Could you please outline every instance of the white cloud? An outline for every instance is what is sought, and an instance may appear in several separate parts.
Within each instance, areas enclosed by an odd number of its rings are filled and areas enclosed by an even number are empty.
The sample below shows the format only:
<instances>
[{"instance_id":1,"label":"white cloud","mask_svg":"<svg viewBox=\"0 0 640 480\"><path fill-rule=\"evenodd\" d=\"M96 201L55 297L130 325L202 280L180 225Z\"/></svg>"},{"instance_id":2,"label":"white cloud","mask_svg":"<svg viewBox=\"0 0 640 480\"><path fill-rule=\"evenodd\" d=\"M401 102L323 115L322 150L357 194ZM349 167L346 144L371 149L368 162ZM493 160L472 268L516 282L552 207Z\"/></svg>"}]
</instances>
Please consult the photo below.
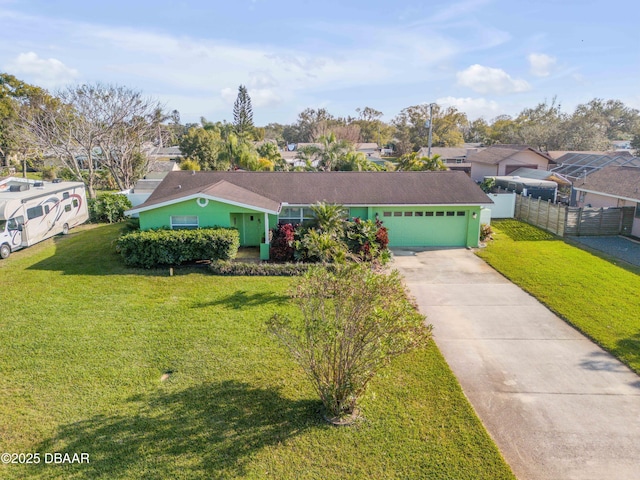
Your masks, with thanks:
<instances>
[{"instance_id":1,"label":"white cloud","mask_svg":"<svg viewBox=\"0 0 640 480\"><path fill-rule=\"evenodd\" d=\"M389 91L411 85L419 78L423 82L441 81L437 70L465 53L481 51L505 43L509 35L471 17L473 12L491 0L462 0L431 18L406 24L402 29L384 23L364 24L353 21L330 21L320 18L291 33L308 41L282 44L277 42L248 42L231 37L221 38L141 28L118 27L97 23L78 22L54 17L18 16L11 23L16 32L27 27L47 34L42 38L26 41L13 54L23 51L40 51L38 45L48 45L48 56L59 57L61 51L74 58L74 64L82 65L82 82L101 81L126 84L172 102L167 107L180 109L185 120L195 120L188 112L196 111L199 101L203 112L212 117L228 116L240 84L247 85L255 110L268 115L276 112L276 107L291 110L299 104L309 105L330 102L332 108L352 108L356 91L365 92L370 88L381 87ZM434 22L434 18L455 21L450 26ZM78 73L69 69L67 82ZM0 32L0 42L12 32ZM469 17L461 24L460 17ZM354 112L338 111L342 115Z\"/></svg>"},{"instance_id":2,"label":"white cloud","mask_svg":"<svg viewBox=\"0 0 640 480\"><path fill-rule=\"evenodd\" d=\"M250 73L249 87L254 88L270 88L278 86L278 82L269 71L256 71Z\"/></svg>"},{"instance_id":3,"label":"white cloud","mask_svg":"<svg viewBox=\"0 0 640 480\"><path fill-rule=\"evenodd\" d=\"M78 75L78 71L65 65L59 60L54 58L42 59L34 52L20 53L15 59L5 65L4 69L19 77L23 76L28 79L33 83L46 88L52 88L64 85L69 83Z\"/></svg>"},{"instance_id":4,"label":"white cloud","mask_svg":"<svg viewBox=\"0 0 640 480\"><path fill-rule=\"evenodd\" d=\"M501 108L497 102L483 98L476 98L466 97L462 98L449 96L436 99L436 104L448 107L450 106L455 107L460 111L465 112L470 120L473 120L481 117L492 118L501 113Z\"/></svg>"},{"instance_id":5,"label":"white cloud","mask_svg":"<svg viewBox=\"0 0 640 480\"><path fill-rule=\"evenodd\" d=\"M264 88L266 89L253 89L248 91L250 97L252 101L252 105L258 107L266 108L267 107L273 107L281 104L283 100L273 89Z\"/></svg>"},{"instance_id":6,"label":"white cloud","mask_svg":"<svg viewBox=\"0 0 640 480\"><path fill-rule=\"evenodd\" d=\"M536 76L543 77L549 76L556 64L556 58L545 54L532 53L528 56L528 60L530 65L530 70L532 74Z\"/></svg>"},{"instance_id":7,"label":"white cloud","mask_svg":"<svg viewBox=\"0 0 640 480\"><path fill-rule=\"evenodd\" d=\"M498 94L503 94L523 92L530 90L530 86L524 79L514 79L502 69L493 68L475 64L464 70L457 73L458 85L468 87L477 92L483 94L487 94L491 93Z\"/></svg>"},{"instance_id":8,"label":"white cloud","mask_svg":"<svg viewBox=\"0 0 640 480\"><path fill-rule=\"evenodd\" d=\"M222 99L225 103L230 105L234 103L237 97L237 93L238 93L237 89L229 88L228 87L221 90L220 95Z\"/></svg>"}]
</instances>

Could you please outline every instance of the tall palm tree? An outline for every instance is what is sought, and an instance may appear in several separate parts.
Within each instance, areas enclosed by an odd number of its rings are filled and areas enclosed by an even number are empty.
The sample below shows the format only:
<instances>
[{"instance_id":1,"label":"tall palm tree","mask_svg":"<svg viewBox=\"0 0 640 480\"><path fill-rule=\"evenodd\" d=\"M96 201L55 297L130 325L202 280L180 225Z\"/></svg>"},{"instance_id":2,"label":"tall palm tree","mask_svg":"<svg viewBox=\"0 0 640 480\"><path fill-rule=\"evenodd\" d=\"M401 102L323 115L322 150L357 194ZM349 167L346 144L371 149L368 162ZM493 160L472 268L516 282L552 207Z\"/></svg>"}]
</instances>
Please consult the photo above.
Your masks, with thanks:
<instances>
[{"instance_id":1,"label":"tall palm tree","mask_svg":"<svg viewBox=\"0 0 640 480\"><path fill-rule=\"evenodd\" d=\"M328 135L322 136L318 139L321 145L320 162L319 167L325 171L329 171L333 170L339 159L347 153L349 149L348 143L343 140L338 140L332 131Z\"/></svg>"}]
</instances>

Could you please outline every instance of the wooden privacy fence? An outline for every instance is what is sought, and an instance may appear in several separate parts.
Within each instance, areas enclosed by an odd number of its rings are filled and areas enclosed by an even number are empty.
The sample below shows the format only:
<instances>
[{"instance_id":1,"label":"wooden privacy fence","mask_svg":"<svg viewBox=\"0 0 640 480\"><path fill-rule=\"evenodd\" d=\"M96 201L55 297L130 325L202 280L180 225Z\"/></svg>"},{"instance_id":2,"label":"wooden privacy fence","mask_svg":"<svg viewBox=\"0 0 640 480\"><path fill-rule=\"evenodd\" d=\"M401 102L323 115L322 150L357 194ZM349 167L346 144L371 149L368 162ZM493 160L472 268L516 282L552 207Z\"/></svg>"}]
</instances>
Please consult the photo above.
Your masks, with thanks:
<instances>
[{"instance_id":1,"label":"wooden privacy fence","mask_svg":"<svg viewBox=\"0 0 640 480\"><path fill-rule=\"evenodd\" d=\"M611 235L630 235L634 217L634 207L589 208L581 207L571 207L563 206L539 199L518 195L516 199L515 218L519 219L560 236L588 236Z\"/></svg>"}]
</instances>

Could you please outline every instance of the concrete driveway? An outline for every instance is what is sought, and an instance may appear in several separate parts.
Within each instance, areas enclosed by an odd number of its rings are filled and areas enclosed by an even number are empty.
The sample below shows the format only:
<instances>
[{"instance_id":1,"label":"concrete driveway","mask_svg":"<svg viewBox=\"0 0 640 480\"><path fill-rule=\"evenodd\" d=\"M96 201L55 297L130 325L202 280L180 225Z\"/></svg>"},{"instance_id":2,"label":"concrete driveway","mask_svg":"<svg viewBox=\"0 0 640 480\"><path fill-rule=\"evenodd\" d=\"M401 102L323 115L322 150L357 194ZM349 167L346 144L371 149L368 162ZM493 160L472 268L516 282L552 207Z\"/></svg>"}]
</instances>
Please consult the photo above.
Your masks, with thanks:
<instances>
[{"instance_id":1,"label":"concrete driveway","mask_svg":"<svg viewBox=\"0 0 640 480\"><path fill-rule=\"evenodd\" d=\"M459 380L466 395L518 478L525 480L595 479L640 480L640 377L558 318L532 297L500 275L470 251L462 249L415 252L396 250L392 266L402 273L421 310L433 325L435 341Z\"/></svg>"}]
</instances>

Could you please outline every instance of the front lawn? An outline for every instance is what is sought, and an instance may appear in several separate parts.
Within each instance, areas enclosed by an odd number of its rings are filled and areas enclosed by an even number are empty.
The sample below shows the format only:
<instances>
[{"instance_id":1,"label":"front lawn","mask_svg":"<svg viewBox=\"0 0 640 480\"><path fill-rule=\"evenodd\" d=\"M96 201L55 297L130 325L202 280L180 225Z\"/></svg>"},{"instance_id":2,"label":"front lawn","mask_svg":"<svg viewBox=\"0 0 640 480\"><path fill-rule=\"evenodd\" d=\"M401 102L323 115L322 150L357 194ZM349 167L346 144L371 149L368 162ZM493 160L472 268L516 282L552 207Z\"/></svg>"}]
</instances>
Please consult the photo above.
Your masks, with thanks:
<instances>
[{"instance_id":1,"label":"front lawn","mask_svg":"<svg viewBox=\"0 0 640 480\"><path fill-rule=\"evenodd\" d=\"M145 271L125 268L110 248L119 226L86 226L12 255L0 264L0 284L3 288L0 324L0 452L40 452L40 465L0 465L0 478L18 479L213 478L335 479L356 478L508 479L514 478L471 408L435 345L397 359L372 385L362 404L364 419L352 427L331 427L319 417L320 403L306 379L282 348L265 333L265 321L276 311L293 313L287 294L291 279L271 277L215 277L202 270L178 269L171 278L167 270ZM45 452L89 453L89 465L44 465Z\"/></svg>"},{"instance_id":2,"label":"front lawn","mask_svg":"<svg viewBox=\"0 0 640 480\"><path fill-rule=\"evenodd\" d=\"M498 271L536 297L577 328L640 374L640 276L579 248L569 245L560 239L527 224L514 220L492 221L495 240L477 254Z\"/></svg>"}]
</instances>

